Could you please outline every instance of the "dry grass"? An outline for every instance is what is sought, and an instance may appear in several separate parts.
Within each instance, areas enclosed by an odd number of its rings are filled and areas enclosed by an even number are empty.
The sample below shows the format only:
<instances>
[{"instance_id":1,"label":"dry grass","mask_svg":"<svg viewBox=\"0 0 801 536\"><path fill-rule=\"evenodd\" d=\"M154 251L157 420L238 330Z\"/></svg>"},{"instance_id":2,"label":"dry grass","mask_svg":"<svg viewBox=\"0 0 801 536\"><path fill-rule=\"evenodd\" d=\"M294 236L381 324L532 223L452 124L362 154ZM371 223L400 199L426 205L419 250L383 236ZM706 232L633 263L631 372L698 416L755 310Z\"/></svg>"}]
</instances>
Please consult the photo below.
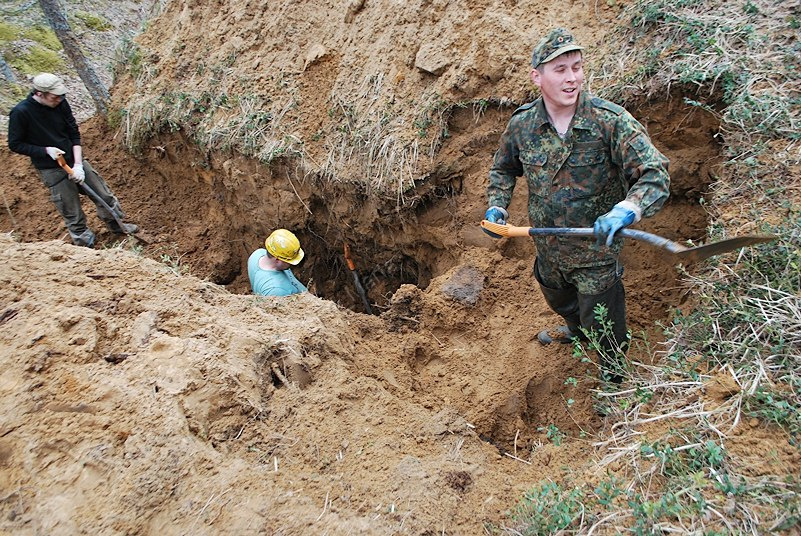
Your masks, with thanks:
<instances>
[{"instance_id":1,"label":"dry grass","mask_svg":"<svg viewBox=\"0 0 801 536\"><path fill-rule=\"evenodd\" d=\"M412 135L406 117L393 107L393 98L386 96L383 75L366 77L355 96L349 95L347 99L337 95L332 96L332 107L329 112L337 127L326 139L327 155L320 169L321 176L330 181L354 180L365 185L367 190L379 194L390 194L396 196L398 204L404 204L404 194L413 189L420 170L421 141L429 136ZM422 114L442 112L435 105L439 101L436 97L418 106ZM442 138L434 134L430 138L426 153L432 158Z\"/></svg>"}]
</instances>

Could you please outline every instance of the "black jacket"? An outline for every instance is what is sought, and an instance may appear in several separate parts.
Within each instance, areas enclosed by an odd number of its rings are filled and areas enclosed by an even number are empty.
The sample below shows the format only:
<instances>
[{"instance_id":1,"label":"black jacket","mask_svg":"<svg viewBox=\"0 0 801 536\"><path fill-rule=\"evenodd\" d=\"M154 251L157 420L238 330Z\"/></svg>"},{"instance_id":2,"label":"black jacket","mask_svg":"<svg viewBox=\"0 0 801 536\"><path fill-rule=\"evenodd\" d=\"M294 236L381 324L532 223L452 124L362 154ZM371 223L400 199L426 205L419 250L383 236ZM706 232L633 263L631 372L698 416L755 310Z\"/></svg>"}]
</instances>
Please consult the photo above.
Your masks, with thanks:
<instances>
[{"instance_id":1,"label":"black jacket","mask_svg":"<svg viewBox=\"0 0 801 536\"><path fill-rule=\"evenodd\" d=\"M63 99L55 109L36 102L31 92L27 98L16 105L9 114L8 137L8 145L11 151L29 156L34 166L38 169L47 169L59 167L57 162L50 158L44 148L50 146L59 148L65 152L64 157L71 167L74 163L72 147L81 144L79 128L67 100Z\"/></svg>"}]
</instances>

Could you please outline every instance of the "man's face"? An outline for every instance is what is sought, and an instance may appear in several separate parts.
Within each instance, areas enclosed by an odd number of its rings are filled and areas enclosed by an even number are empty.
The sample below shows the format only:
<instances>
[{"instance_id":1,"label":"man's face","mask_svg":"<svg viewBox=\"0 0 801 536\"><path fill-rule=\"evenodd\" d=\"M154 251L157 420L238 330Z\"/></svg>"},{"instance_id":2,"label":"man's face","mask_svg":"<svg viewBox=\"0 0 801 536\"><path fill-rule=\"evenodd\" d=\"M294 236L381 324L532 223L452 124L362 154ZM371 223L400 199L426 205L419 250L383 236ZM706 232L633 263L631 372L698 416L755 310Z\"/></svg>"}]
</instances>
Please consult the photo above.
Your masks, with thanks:
<instances>
[{"instance_id":1,"label":"man's face","mask_svg":"<svg viewBox=\"0 0 801 536\"><path fill-rule=\"evenodd\" d=\"M537 69L532 69L531 74L532 81L541 91L544 101L552 108L570 108L575 107L584 79L581 51L573 51L561 55L549 62L542 65Z\"/></svg>"},{"instance_id":2,"label":"man's face","mask_svg":"<svg viewBox=\"0 0 801 536\"><path fill-rule=\"evenodd\" d=\"M63 95L57 95L50 93L40 92L35 93L39 98L39 102L49 107L54 108L58 106L63 99Z\"/></svg>"}]
</instances>

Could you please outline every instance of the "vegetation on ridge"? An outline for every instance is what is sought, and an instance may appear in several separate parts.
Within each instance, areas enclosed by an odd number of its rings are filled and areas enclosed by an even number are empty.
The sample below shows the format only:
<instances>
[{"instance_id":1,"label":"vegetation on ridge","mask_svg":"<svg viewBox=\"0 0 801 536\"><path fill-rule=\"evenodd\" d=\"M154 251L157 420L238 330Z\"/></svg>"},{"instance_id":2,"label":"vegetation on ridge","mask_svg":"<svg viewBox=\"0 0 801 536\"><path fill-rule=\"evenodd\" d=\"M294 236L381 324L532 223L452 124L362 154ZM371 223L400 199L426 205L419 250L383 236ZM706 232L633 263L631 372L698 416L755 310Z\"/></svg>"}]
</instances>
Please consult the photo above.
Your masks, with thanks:
<instances>
[{"instance_id":1,"label":"vegetation on ridge","mask_svg":"<svg viewBox=\"0 0 801 536\"><path fill-rule=\"evenodd\" d=\"M801 525L801 482L797 474L783 474L780 458L801 449L801 212L797 178L801 165L798 148L801 119L801 43L796 39L801 13L797 5L769 3L690 0L641 1L625 11L615 41L632 44L623 56L610 56L594 77L618 82L601 92L610 98L629 101L684 92L687 102L719 117L726 160L706 204L711 214L710 241L748 232L777 234L776 241L711 260L688 281L698 300L692 312L677 311L672 324L664 329L669 341L651 365L633 362L623 387L596 393L612 424L610 430L594 439L603 474L576 484L570 476L559 482L545 481L531 488L511 515L513 528L496 530L510 534L552 534L567 530L582 535L604 530L635 534L689 533L724 534L781 532ZM775 449L759 455L772 467L767 474L737 449L737 436L743 426L768 427L776 438Z\"/></svg>"}]
</instances>

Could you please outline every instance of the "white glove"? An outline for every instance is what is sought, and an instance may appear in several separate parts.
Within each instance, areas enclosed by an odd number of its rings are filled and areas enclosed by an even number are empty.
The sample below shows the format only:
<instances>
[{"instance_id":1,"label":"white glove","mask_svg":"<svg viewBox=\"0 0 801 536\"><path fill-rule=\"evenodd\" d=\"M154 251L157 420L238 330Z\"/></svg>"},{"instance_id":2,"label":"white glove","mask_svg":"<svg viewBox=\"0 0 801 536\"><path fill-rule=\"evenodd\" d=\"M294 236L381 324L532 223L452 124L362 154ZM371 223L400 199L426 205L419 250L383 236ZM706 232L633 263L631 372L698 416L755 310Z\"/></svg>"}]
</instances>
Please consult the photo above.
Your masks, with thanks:
<instances>
[{"instance_id":1,"label":"white glove","mask_svg":"<svg viewBox=\"0 0 801 536\"><path fill-rule=\"evenodd\" d=\"M82 163L76 163L72 169L74 174L69 178L77 184L83 183L85 179L85 172Z\"/></svg>"},{"instance_id":2,"label":"white glove","mask_svg":"<svg viewBox=\"0 0 801 536\"><path fill-rule=\"evenodd\" d=\"M46 152L48 156L50 156L53 160L57 160L59 156L63 155L64 151L56 147L45 147Z\"/></svg>"}]
</instances>

